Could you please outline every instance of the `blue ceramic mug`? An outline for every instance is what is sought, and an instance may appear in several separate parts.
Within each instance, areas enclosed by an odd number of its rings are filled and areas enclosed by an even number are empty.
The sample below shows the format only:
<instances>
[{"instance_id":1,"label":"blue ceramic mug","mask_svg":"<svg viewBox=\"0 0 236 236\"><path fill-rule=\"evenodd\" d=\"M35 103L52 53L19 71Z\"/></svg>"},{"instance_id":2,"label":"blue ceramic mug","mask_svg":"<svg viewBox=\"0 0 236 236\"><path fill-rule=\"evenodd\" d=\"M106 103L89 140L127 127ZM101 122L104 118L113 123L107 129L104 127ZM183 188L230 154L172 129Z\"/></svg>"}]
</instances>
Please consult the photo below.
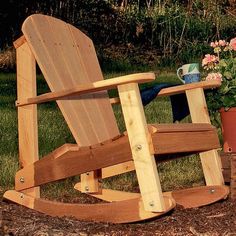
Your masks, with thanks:
<instances>
[{"instance_id":1,"label":"blue ceramic mug","mask_svg":"<svg viewBox=\"0 0 236 236\"><path fill-rule=\"evenodd\" d=\"M191 64L186 64L177 69L177 74L178 78L180 79L182 83L186 84L188 83L199 82L200 80L199 64L197 63L189 63Z\"/></svg>"}]
</instances>

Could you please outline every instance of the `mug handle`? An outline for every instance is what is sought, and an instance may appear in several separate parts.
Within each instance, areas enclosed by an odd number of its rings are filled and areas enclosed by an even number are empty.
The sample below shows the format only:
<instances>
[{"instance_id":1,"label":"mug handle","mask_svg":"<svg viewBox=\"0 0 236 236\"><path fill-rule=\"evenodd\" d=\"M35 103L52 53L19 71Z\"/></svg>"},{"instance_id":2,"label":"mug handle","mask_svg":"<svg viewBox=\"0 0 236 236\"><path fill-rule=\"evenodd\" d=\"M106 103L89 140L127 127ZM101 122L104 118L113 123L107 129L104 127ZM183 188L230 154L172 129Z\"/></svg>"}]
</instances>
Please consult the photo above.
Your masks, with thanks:
<instances>
[{"instance_id":1,"label":"mug handle","mask_svg":"<svg viewBox=\"0 0 236 236\"><path fill-rule=\"evenodd\" d=\"M181 69L182 71L182 67L181 67L177 69L177 76L181 81L184 85L185 83L186 82L182 79L181 78L180 73L179 73Z\"/></svg>"}]
</instances>

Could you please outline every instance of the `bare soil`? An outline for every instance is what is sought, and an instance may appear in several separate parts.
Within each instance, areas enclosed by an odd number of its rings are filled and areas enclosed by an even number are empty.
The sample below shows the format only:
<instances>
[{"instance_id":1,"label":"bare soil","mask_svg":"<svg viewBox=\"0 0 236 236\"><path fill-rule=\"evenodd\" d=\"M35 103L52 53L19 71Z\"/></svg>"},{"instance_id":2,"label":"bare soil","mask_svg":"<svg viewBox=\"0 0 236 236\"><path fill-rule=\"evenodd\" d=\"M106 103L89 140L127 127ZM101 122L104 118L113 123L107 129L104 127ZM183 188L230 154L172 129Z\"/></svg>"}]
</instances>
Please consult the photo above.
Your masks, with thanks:
<instances>
[{"instance_id":1,"label":"bare soil","mask_svg":"<svg viewBox=\"0 0 236 236\"><path fill-rule=\"evenodd\" d=\"M184 209L180 206L177 206L174 210L159 218L149 221L139 223L127 224L116 224L87 222L81 221L71 218L54 218L12 203L1 201L0 204L0 212L2 212L0 220L1 230L0 235L17 235L21 236L30 235L40 235L44 236L48 235L53 236L73 236L78 235L82 236L91 235L112 235L116 236L133 235L168 235L188 235L207 236L236 235L236 201L228 199L204 207L189 209Z\"/></svg>"}]
</instances>

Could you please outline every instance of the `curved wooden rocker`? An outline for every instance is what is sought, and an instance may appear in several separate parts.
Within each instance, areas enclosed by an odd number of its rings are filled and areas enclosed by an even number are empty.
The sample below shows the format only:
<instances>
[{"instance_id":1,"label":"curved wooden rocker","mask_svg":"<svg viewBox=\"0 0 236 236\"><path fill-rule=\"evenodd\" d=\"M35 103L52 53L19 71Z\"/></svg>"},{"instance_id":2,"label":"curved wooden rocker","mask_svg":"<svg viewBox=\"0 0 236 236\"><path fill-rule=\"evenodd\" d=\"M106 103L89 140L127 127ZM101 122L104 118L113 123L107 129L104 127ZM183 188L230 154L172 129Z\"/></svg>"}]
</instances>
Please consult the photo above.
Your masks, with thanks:
<instances>
[{"instance_id":1,"label":"curved wooden rocker","mask_svg":"<svg viewBox=\"0 0 236 236\"><path fill-rule=\"evenodd\" d=\"M208 205L222 199L226 199L229 193L229 188L226 186L202 186L198 187L190 188L187 189L177 190L169 192L164 192L163 195L165 197L170 197L174 199L176 203L184 208L194 208L203 206ZM119 191L115 190L107 189L103 189L101 194L97 193L96 194L90 193L88 194L99 199L110 202L114 202L135 199L140 196L140 193L136 193ZM79 183L75 185L75 189L81 191L81 184Z\"/></svg>"},{"instance_id":2,"label":"curved wooden rocker","mask_svg":"<svg viewBox=\"0 0 236 236\"><path fill-rule=\"evenodd\" d=\"M155 213L144 210L143 202L139 195L138 197L131 199L113 202L109 203L91 204L78 204L64 203L53 201L45 200L40 198L36 198L29 195L18 192L13 190L10 190L5 193L4 197L12 201L27 207L43 213L47 214L51 216L57 216L61 217L66 216L70 217L72 216L78 219L83 220L90 220L104 222L120 223L133 222L140 221L157 217L174 208L175 204L170 197L165 196L164 199L166 210L167 211L163 212Z\"/></svg>"},{"instance_id":3,"label":"curved wooden rocker","mask_svg":"<svg viewBox=\"0 0 236 236\"><path fill-rule=\"evenodd\" d=\"M201 205L214 202L227 196L228 190L224 185L220 159L216 149L220 147L215 127L211 125L207 110L203 89L218 87L221 83L213 81L196 83L168 88L161 90L159 96L181 93L186 92L193 124L171 124L147 125L141 101L138 84L154 80L154 73L141 73L104 80L92 41L78 29L56 18L39 14L35 14L26 19L22 27L23 36L14 43L17 53L17 89L18 99L16 103L18 110L18 117L19 157L21 168L15 175L15 190L10 190L3 194L5 198L22 205L53 216L73 216L79 219L101 221L107 221L116 223L133 222L148 219L159 216L168 212L175 207L175 198L179 201L190 203L197 196L205 191L205 200L201 200L196 204ZM189 198L181 199L182 192L162 193L156 162L164 161L188 155L199 152L207 186L198 189L185 190ZM38 155L37 104L54 100L55 99L75 139L76 144L65 144L39 160ZM80 191L90 194L106 201L100 204L68 204L40 199L39 188L43 184L81 174L81 184L76 186ZM105 178L134 170L136 171L141 194L117 192L102 189L99 182ZM128 135L120 135L111 104L120 100ZM36 61L49 86L51 92L37 96L36 89ZM107 90L117 88L120 95L118 99L109 99ZM214 189L214 191L208 196L209 189Z\"/></svg>"}]
</instances>

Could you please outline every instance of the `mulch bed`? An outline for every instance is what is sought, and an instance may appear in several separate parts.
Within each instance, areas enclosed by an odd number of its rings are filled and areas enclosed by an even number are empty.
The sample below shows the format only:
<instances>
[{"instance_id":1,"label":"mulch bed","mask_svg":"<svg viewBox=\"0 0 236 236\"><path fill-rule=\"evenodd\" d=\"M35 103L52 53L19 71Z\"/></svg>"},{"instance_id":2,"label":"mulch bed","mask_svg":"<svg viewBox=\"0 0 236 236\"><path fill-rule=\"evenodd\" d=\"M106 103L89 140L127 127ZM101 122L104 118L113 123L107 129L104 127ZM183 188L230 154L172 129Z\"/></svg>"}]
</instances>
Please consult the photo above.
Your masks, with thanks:
<instances>
[{"instance_id":1,"label":"mulch bed","mask_svg":"<svg viewBox=\"0 0 236 236\"><path fill-rule=\"evenodd\" d=\"M82 236L91 235L117 235L121 236L128 235L133 235L137 236L146 235L190 235L207 236L236 235L236 201L235 201L229 199L210 205L198 208L188 209L184 209L180 206L178 206L171 212L157 219L140 223L126 224L116 224L87 222L81 221L71 218L54 218L12 203L0 201L0 212L2 212L0 220L1 231L0 235L36 235L44 236L48 235L53 236L73 236L78 235Z\"/></svg>"}]
</instances>

